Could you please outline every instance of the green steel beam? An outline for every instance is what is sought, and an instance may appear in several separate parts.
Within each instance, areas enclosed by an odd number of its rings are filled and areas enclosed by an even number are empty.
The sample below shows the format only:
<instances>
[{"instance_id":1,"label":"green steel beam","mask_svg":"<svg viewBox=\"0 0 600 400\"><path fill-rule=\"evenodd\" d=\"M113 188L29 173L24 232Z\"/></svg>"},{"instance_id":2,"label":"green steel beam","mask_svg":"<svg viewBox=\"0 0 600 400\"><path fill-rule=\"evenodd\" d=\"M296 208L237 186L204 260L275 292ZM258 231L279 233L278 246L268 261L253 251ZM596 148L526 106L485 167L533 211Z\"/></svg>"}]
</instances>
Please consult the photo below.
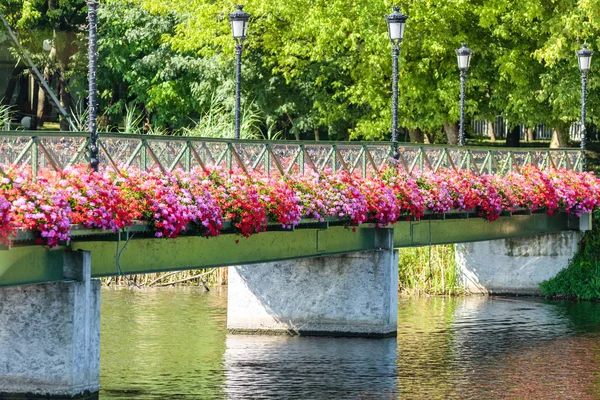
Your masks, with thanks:
<instances>
[{"instance_id":1,"label":"green steel beam","mask_svg":"<svg viewBox=\"0 0 600 400\"><path fill-rule=\"evenodd\" d=\"M0 287L5 286L14 286L43 283L63 280L63 248L55 249L50 251L38 245L39 246L27 246L11 248L8 250L0 250Z\"/></svg>"},{"instance_id":2,"label":"green steel beam","mask_svg":"<svg viewBox=\"0 0 600 400\"><path fill-rule=\"evenodd\" d=\"M489 222L481 218L453 219L428 219L424 218L419 221L411 222L409 227L404 223L394 224L394 248L431 245L474 242L531 236L579 229L579 217L562 213L554 216L550 216L546 214L516 215L509 217L501 217L498 221Z\"/></svg>"},{"instance_id":3,"label":"green steel beam","mask_svg":"<svg viewBox=\"0 0 600 400\"><path fill-rule=\"evenodd\" d=\"M423 219L419 221L399 222L388 228L376 228L369 224L354 229L341 226L330 226L326 223L320 224L306 224L304 228L291 231L271 230L246 239L232 234L223 234L219 237L207 238L196 236L183 236L177 239L149 238L147 232L139 231L127 245L120 258L119 263L123 274L153 273L165 271L195 269L267 262L309 257L324 256L394 247L405 247L492 240L528 236L580 229L580 218L564 214L553 215L539 214L505 216L494 222L487 222L481 218L464 218L466 214L456 214L450 219ZM82 231L88 235L75 236L70 246L49 251L38 245L21 245L0 251L0 287L59 281L63 280L63 251L90 250L92 258L92 276L99 277L118 275L116 253L127 243L123 240L116 241L117 235L94 235L93 230ZM584 220L581 227L589 227Z\"/></svg>"}]
</instances>

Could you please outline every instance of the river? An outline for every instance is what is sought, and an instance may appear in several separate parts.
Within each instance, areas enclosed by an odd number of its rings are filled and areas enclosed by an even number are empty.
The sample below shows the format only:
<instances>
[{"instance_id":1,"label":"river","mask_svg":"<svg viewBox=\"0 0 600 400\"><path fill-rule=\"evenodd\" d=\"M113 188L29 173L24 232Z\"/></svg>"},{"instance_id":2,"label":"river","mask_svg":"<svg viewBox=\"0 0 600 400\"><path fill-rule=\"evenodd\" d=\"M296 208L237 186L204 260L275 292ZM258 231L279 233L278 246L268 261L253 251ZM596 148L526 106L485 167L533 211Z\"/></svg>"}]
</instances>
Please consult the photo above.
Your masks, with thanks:
<instances>
[{"instance_id":1,"label":"river","mask_svg":"<svg viewBox=\"0 0 600 400\"><path fill-rule=\"evenodd\" d=\"M101 317L101 399L399 399L600 399L600 303L550 301L528 298L476 297L454 298L400 298L398 338L379 339L229 335L226 330L227 288L215 288L209 292L196 288L173 288L150 290L103 289Z\"/></svg>"}]
</instances>

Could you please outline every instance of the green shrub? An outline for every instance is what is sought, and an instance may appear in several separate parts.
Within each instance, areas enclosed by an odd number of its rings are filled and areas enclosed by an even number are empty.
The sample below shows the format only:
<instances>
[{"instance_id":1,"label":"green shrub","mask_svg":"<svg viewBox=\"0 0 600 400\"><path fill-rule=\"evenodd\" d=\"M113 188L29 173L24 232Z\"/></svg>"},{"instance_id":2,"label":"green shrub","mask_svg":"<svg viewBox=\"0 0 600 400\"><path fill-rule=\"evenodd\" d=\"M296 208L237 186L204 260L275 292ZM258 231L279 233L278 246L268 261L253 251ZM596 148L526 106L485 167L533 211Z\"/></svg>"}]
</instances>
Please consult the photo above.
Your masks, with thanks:
<instances>
[{"instance_id":1,"label":"green shrub","mask_svg":"<svg viewBox=\"0 0 600 400\"><path fill-rule=\"evenodd\" d=\"M582 240L579 251L566 268L560 271L555 277L541 283L540 288L543 295L549 297L557 297L574 298L587 300L600 299L600 210L596 210L593 215L592 231L587 231Z\"/></svg>"}]
</instances>

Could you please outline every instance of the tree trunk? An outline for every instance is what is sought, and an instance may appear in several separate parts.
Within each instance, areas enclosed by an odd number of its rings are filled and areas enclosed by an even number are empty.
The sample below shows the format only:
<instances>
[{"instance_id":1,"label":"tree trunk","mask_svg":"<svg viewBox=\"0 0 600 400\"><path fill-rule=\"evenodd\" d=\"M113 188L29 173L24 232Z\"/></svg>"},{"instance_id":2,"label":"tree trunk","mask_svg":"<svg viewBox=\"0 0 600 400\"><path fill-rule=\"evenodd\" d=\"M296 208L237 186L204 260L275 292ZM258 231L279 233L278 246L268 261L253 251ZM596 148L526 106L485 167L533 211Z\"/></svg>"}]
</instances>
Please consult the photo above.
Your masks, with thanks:
<instances>
[{"instance_id":1,"label":"tree trunk","mask_svg":"<svg viewBox=\"0 0 600 400\"><path fill-rule=\"evenodd\" d=\"M43 87L39 87L38 96L39 101L38 106L36 111L37 125L38 127L42 127L45 122L49 121L50 118L51 108L50 100ZM51 86L52 77L52 73L50 65L46 65L43 72L45 82L46 82L49 87ZM56 54L56 47L52 45L52 48L49 54L49 58L51 63L55 62ZM51 3L49 7L53 7Z\"/></svg>"},{"instance_id":2,"label":"tree trunk","mask_svg":"<svg viewBox=\"0 0 600 400\"><path fill-rule=\"evenodd\" d=\"M38 83L34 80L33 94L32 103L32 112L30 129L33 130L37 130L38 124L37 116L37 112L39 105L39 97L40 87Z\"/></svg>"},{"instance_id":3,"label":"tree trunk","mask_svg":"<svg viewBox=\"0 0 600 400\"><path fill-rule=\"evenodd\" d=\"M320 134L318 128L313 128L314 135L315 137L315 141L320 141Z\"/></svg>"},{"instance_id":4,"label":"tree trunk","mask_svg":"<svg viewBox=\"0 0 600 400\"><path fill-rule=\"evenodd\" d=\"M488 121L487 120L488 128L488 132L491 142L496 142L496 137L494 131L494 126L492 122Z\"/></svg>"},{"instance_id":5,"label":"tree trunk","mask_svg":"<svg viewBox=\"0 0 600 400\"><path fill-rule=\"evenodd\" d=\"M18 111L29 116L32 112L31 107L29 100L29 75L22 74L19 78L19 91L18 96L16 102L16 107Z\"/></svg>"},{"instance_id":6,"label":"tree trunk","mask_svg":"<svg viewBox=\"0 0 600 400\"><path fill-rule=\"evenodd\" d=\"M530 127L528 127L526 132L527 134L527 141L530 142L534 141L535 139L534 129Z\"/></svg>"},{"instance_id":7,"label":"tree trunk","mask_svg":"<svg viewBox=\"0 0 600 400\"><path fill-rule=\"evenodd\" d=\"M505 146L508 147L520 147L520 126L516 125L508 131Z\"/></svg>"},{"instance_id":8,"label":"tree trunk","mask_svg":"<svg viewBox=\"0 0 600 400\"><path fill-rule=\"evenodd\" d=\"M2 104L6 105L10 105L13 97L20 74L23 72L24 68L20 67L15 67L12 72L10 77L5 91L3 96L0 100Z\"/></svg>"},{"instance_id":9,"label":"tree trunk","mask_svg":"<svg viewBox=\"0 0 600 400\"><path fill-rule=\"evenodd\" d=\"M550 148L561 148L568 147L568 143L563 133L562 129L558 128L554 128L550 145Z\"/></svg>"},{"instance_id":10,"label":"tree trunk","mask_svg":"<svg viewBox=\"0 0 600 400\"><path fill-rule=\"evenodd\" d=\"M446 132L447 140L449 145L458 145L459 133L459 122L451 123L447 121L443 124L444 130L445 134Z\"/></svg>"},{"instance_id":11,"label":"tree trunk","mask_svg":"<svg viewBox=\"0 0 600 400\"><path fill-rule=\"evenodd\" d=\"M64 47L56 49L56 55L58 62L57 82L59 83L59 91L60 101L68 114L74 110L74 101L68 89L68 82L66 78L68 68L71 62L71 59L77 50L77 46L75 42L76 37L74 32L65 32L65 40ZM70 126L67 119L63 117L60 124L62 131L70 131Z\"/></svg>"},{"instance_id":12,"label":"tree trunk","mask_svg":"<svg viewBox=\"0 0 600 400\"><path fill-rule=\"evenodd\" d=\"M425 142L423 133L420 128L412 129L409 128L408 131L410 138L410 142L413 143L423 143Z\"/></svg>"}]
</instances>

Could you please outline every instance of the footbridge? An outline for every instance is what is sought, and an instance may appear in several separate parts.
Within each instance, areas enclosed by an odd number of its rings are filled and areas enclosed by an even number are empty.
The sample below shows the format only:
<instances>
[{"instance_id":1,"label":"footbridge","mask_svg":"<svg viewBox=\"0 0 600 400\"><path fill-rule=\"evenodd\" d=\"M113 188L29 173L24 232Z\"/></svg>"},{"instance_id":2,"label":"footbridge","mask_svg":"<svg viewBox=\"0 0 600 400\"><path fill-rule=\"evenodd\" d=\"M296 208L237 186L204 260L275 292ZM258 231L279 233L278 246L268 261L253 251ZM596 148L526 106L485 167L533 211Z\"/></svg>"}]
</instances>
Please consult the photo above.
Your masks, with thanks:
<instances>
[{"instance_id":1,"label":"footbridge","mask_svg":"<svg viewBox=\"0 0 600 400\"><path fill-rule=\"evenodd\" d=\"M191 225L176 239L156 238L153 226L140 220L116 232L72 226L70 240L50 249L36 244L39 235L27 229L18 230L0 252L0 393L30 393L74 396L86 392L97 393L99 382L99 315L100 283L95 278L118 275L229 266L228 329L238 333L280 333L379 337L397 334L398 248L436 244L465 243L458 258L470 283L483 290L488 283L479 280L480 270L493 265L497 253L504 264L501 274L521 279L530 271L563 268L576 249L582 232L591 228L590 214L578 215L521 209L503 213L496 222L488 222L473 212L450 211L442 213L427 212L420 219L404 218L384 228L369 222L350 227L347 219L330 217L322 220L304 219L290 229L272 221L262 233L244 239L237 235L231 220L225 219L219 236L205 238ZM382 142L313 142L228 140L140 135L100 134L100 161L116 175L135 169L160 172L223 169L281 177L293 174L341 170L363 177L379 174L388 163L394 163L401 175L446 169L501 175L522 169L525 165L581 171L584 154L578 150L468 148L411 145L401 146L399 161L391 160L392 146ZM87 163L88 133L26 132L0 132L0 166L16 165L30 168L34 178L48 170L59 172L72 165ZM491 283L492 287L502 289L502 283Z\"/></svg>"}]
</instances>

